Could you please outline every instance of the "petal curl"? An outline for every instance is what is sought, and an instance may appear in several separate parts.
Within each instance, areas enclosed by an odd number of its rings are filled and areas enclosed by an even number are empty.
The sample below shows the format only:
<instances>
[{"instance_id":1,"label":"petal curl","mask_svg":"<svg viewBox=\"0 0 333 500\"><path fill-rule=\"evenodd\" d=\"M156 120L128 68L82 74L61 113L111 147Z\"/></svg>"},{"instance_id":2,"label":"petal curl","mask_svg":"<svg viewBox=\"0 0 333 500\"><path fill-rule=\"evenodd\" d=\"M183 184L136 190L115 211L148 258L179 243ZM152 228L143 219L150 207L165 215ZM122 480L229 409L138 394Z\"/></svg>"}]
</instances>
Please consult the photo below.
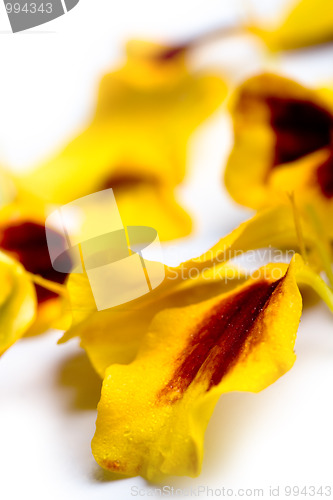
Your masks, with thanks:
<instances>
[{"instance_id":1,"label":"petal curl","mask_svg":"<svg viewBox=\"0 0 333 500\"><path fill-rule=\"evenodd\" d=\"M6 350L26 333L35 319L37 306L35 289L24 269L19 263L0 252L0 278L1 282L0 303L0 355L2 355Z\"/></svg>"}]
</instances>

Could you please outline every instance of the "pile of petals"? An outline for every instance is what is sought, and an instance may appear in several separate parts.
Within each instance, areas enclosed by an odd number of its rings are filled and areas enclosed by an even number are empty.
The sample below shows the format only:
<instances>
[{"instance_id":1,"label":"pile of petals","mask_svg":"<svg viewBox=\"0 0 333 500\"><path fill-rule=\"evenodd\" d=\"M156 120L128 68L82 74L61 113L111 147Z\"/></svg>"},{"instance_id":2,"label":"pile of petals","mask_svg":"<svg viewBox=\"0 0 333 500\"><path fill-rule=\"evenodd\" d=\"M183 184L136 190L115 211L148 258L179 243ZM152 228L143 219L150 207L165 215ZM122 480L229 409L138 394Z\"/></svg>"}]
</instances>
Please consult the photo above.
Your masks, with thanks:
<instances>
[{"instance_id":1,"label":"pile of petals","mask_svg":"<svg viewBox=\"0 0 333 500\"><path fill-rule=\"evenodd\" d=\"M198 476L203 459L205 429L221 394L233 391L261 391L288 371L295 362L294 345L303 307L302 290L310 287L333 310L332 237L333 233L333 93L328 89L311 90L278 74L264 73L252 77L231 91L228 106L234 129L234 142L223 176L228 192L237 203L255 210L255 215L221 239L208 251L175 267L165 266L165 279L157 288L127 304L97 311L87 274L60 273L53 269L48 252L45 231L45 221L50 205L67 203L83 196L112 187L125 226L151 226L157 230L162 241L169 240L191 233L191 218L178 203L174 192L186 175L188 143L191 135L227 98L227 86L218 74L192 71L186 58L192 44L171 47L136 41L127 44L125 65L102 78L94 115L87 127L60 152L29 173L19 176L2 173L6 194L0 212L0 355L24 335L40 333L51 327L66 330L59 343L78 337L103 384L92 448L95 459L102 467L120 476L142 476L153 481L171 475ZM330 11L327 0L301 0L276 31L248 28L274 50L304 46L329 40L332 34L333 18L322 15L325 10ZM270 262L249 276L231 260L237 253L269 247L294 251L289 263ZM309 29L301 22L304 18L312 23ZM62 244L60 233L53 236ZM316 15L311 16L315 4Z\"/></svg>"}]
</instances>

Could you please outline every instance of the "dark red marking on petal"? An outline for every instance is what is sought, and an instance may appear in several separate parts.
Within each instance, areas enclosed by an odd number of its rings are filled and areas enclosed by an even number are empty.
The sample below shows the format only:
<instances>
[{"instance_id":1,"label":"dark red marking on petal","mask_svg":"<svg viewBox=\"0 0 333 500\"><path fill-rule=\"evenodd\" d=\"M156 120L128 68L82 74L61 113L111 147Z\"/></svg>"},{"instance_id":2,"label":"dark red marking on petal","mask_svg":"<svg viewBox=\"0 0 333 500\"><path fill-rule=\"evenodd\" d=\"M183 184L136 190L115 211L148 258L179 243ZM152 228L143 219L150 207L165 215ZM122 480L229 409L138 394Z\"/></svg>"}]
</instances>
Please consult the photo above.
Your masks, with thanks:
<instances>
[{"instance_id":1,"label":"dark red marking on petal","mask_svg":"<svg viewBox=\"0 0 333 500\"><path fill-rule=\"evenodd\" d=\"M281 280L271 283L263 280L256 283L220 302L192 335L188 344L176 362L177 367L171 379L158 395L158 399L170 396L169 402L176 402L196 378L208 380L208 390L219 383L238 359L246 342L251 336L253 327L260 314L266 306ZM250 338L253 344L260 339Z\"/></svg>"},{"instance_id":2,"label":"dark red marking on petal","mask_svg":"<svg viewBox=\"0 0 333 500\"><path fill-rule=\"evenodd\" d=\"M275 151L273 163L273 167L282 164L296 160L330 144L333 124L333 116L327 111L311 101L292 99L288 99L269 96L265 100L270 110L270 122L276 137Z\"/></svg>"},{"instance_id":3,"label":"dark red marking on petal","mask_svg":"<svg viewBox=\"0 0 333 500\"><path fill-rule=\"evenodd\" d=\"M186 43L180 45L171 47L160 51L153 55L153 59L157 61L158 62L166 62L174 59L179 56L182 56L190 46L190 44L186 44Z\"/></svg>"},{"instance_id":4,"label":"dark red marking on petal","mask_svg":"<svg viewBox=\"0 0 333 500\"><path fill-rule=\"evenodd\" d=\"M133 188L138 186L142 184L155 184L156 180L153 177L149 178L138 175L132 174L127 175L113 175L106 179L103 183L102 189L112 188L115 192L125 188Z\"/></svg>"},{"instance_id":5,"label":"dark red marking on petal","mask_svg":"<svg viewBox=\"0 0 333 500\"><path fill-rule=\"evenodd\" d=\"M115 460L103 459L100 464L105 468L113 472L126 472L127 467L126 464L119 462L121 461Z\"/></svg>"},{"instance_id":6,"label":"dark red marking on petal","mask_svg":"<svg viewBox=\"0 0 333 500\"><path fill-rule=\"evenodd\" d=\"M329 198L333 198L333 151L331 151L329 158L321 165L317 168L317 180L321 190L325 197Z\"/></svg>"},{"instance_id":7,"label":"dark red marking on petal","mask_svg":"<svg viewBox=\"0 0 333 500\"><path fill-rule=\"evenodd\" d=\"M19 222L11 225L0 230L0 248L14 255L25 268L29 272L39 275L48 280L63 284L68 274L58 272L53 269L48 250L46 238L45 227L33 222ZM42 303L51 298L57 297L57 294L39 286L35 285L38 303ZM60 234L55 236L55 240L59 237L59 244L65 249L65 242Z\"/></svg>"}]
</instances>

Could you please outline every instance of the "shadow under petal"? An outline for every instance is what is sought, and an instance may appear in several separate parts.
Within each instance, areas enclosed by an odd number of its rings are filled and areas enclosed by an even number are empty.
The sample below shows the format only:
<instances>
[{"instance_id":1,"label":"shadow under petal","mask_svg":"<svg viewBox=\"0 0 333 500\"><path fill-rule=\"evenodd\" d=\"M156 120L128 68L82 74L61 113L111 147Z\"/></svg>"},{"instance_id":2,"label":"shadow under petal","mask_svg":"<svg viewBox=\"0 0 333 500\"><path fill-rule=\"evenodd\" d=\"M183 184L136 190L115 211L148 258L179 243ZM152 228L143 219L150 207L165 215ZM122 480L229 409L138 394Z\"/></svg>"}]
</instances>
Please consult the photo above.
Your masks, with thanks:
<instances>
[{"instance_id":1,"label":"shadow under petal","mask_svg":"<svg viewBox=\"0 0 333 500\"><path fill-rule=\"evenodd\" d=\"M101 378L95 372L85 352L77 353L66 358L60 367L57 383L62 387L66 388L70 391L71 395L69 399L69 409L73 411L96 410L100 398L102 382Z\"/></svg>"},{"instance_id":2,"label":"shadow under petal","mask_svg":"<svg viewBox=\"0 0 333 500\"><path fill-rule=\"evenodd\" d=\"M255 394L244 392L233 392L222 395L215 409L207 430L205 438L205 451L203 465L203 472L207 475L221 474L221 468L223 468L235 458L236 458L240 450L240 444L248 432L251 432L251 425L252 421L260 411L260 405L258 399Z\"/></svg>"},{"instance_id":3,"label":"shadow under petal","mask_svg":"<svg viewBox=\"0 0 333 500\"><path fill-rule=\"evenodd\" d=\"M105 470L97 464L96 465L92 472L92 479L97 482L103 483L106 482L121 481L131 479L133 478L130 476L125 476L117 475L117 474L110 471Z\"/></svg>"}]
</instances>

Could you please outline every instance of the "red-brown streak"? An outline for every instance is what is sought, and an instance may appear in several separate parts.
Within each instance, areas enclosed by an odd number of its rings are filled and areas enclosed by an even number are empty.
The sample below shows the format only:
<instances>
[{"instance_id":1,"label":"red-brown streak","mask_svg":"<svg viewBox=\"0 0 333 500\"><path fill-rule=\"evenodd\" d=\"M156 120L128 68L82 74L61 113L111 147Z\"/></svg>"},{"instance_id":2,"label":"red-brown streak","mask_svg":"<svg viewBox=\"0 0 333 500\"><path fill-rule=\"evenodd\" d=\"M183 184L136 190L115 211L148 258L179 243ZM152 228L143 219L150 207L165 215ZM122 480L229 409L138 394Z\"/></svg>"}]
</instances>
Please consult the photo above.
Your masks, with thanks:
<instances>
[{"instance_id":1,"label":"red-brown streak","mask_svg":"<svg viewBox=\"0 0 333 500\"><path fill-rule=\"evenodd\" d=\"M152 57L155 61L163 63L163 62L167 62L176 58L179 56L183 55L190 46L190 44L182 44L180 45L171 47L164 50L162 50L158 53L154 54Z\"/></svg>"},{"instance_id":2,"label":"red-brown streak","mask_svg":"<svg viewBox=\"0 0 333 500\"><path fill-rule=\"evenodd\" d=\"M141 185L150 185L157 186L157 179L153 177L143 176L138 175L134 174L130 174L128 175L113 175L105 180L102 185L100 189L107 189L112 188L116 192L122 189L135 188Z\"/></svg>"},{"instance_id":3,"label":"red-brown streak","mask_svg":"<svg viewBox=\"0 0 333 500\"><path fill-rule=\"evenodd\" d=\"M7 227L0 231L0 248L14 255L25 268L29 272L40 275L46 279L58 283L63 284L68 274L58 272L53 269L48 250L46 238L45 227L36 223L30 222L20 222ZM57 294L39 286L35 285L38 302L39 304L57 296ZM65 247L62 236L59 233L59 246Z\"/></svg>"},{"instance_id":4,"label":"red-brown streak","mask_svg":"<svg viewBox=\"0 0 333 500\"><path fill-rule=\"evenodd\" d=\"M171 398L173 402L180 398L194 380L198 374L208 380L207 390L218 384L238 359L258 317L268 303L273 293L283 278L272 283L265 281L257 282L237 294L222 300L202 323L194 334L176 362L177 367L172 377L167 384L158 394L158 399L166 397L173 392ZM173 394L177 394L176 398L172 398Z\"/></svg>"},{"instance_id":5,"label":"red-brown streak","mask_svg":"<svg viewBox=\"0 0 333 500\"><path fill-rule=\"evenodd\" d=\"M273 167L296 160L304 156L330 144L333 125L333 116L327 111L311 101L269 96L265 99L270 111L270 122L275 134L276 140L273 164Z\"/></svg>"},{"instance_id":6,"label":"red-brown streak","mask_svg":"<svg viewBox=\"0 0 333 500\"><path fill-rule=\"evenodd\" d=\"M331 150L330 156L323 164L318 167L317 172L317 181L324 196L328 198L333 198L333 150Z\"/></svg>"}]
</instances>

